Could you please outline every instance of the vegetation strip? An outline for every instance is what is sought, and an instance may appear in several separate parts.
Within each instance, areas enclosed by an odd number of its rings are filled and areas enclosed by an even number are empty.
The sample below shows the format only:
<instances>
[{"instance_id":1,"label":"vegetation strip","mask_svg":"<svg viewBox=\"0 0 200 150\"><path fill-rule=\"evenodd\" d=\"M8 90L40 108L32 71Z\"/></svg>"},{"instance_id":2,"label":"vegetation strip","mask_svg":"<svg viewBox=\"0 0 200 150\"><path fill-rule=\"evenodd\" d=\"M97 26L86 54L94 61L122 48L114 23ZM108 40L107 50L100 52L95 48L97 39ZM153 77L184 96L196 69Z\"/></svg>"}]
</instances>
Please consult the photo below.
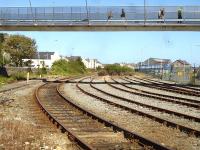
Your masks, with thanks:
<instances>
[{"instance_id":1,"label":"vegetation strip","mask_svg":"<svg viewBox=\"0 0 200 150\"><path fill-rule=\"evenodd\" d=\"M141 136L141 135L138 134L123 128L123 127L120 126L110 122L96 115L91 112L88 112L89 114L90 115L96 119L100 122L104 123L107 126L113 127L113 131L114 130L121 132L123 131L123 133L125 137L125 138L132 139L136 139L140 141L140 143L153 147L154 149L163 150L170 150L170 148L164 146L151 140ZM79 87L78 82L76 85L78 89L84 93L89 95L95 98L103 101L110 104L118 106L116 104L107 100L92 94L87 92L81 88ZM83 109L78 106L75 106L82 110L84 111ZM122 108L121 105L120 108ZM74 102L69 102L72 103ZM75 103L74 105L76 105Z\"/></svg>"},{"instance_id":2,"label":"vegetation strip","mask_svg":"<svg viewBox=\"0 0 200 150\"><path fill-rule=\"evenodd\" d=\"M165 95L157 93L154 93L146 91L131 87L127 86L125 87L136 90L141 91L145 93L151 94L159 96L171 98L176 99L182 100L194 103L199 103L200 105L200 101L187 98L184 98L175 96ZM127 77L124 77L127 79L121 78L121 79L131 83L134 83L132 82L133 80ZM124 84L123 85L124 87Z\"/></svg>"},{"instance_id":3,"label":"vegetation strip","mask_svg":"<svg viewBox=\"0 0 200 150\"><path fill-rule=\"evenodd\" d=\"M187 127L186 127L182 125L177 124L173 122L163 119L157 117L143 112L141 111L139 111L135 109L120 105L100 97L96 96L95 97L101 100L103 100L108 103L118 107L120 108L124 108L126 110L130 111L131 113L135 113L139 115L147 117L153 120L166 125L169 126L174 127L172 128L177 128L181 131L185 132L190 135L196 135L194 136L199 137L200 135L200 131ZM91 83L91 87L107 95L115 97L120 99L121 98L115 95L113 95L102 90L97 88L92 85L92 81Z\"/></svg>"}]
</instances>

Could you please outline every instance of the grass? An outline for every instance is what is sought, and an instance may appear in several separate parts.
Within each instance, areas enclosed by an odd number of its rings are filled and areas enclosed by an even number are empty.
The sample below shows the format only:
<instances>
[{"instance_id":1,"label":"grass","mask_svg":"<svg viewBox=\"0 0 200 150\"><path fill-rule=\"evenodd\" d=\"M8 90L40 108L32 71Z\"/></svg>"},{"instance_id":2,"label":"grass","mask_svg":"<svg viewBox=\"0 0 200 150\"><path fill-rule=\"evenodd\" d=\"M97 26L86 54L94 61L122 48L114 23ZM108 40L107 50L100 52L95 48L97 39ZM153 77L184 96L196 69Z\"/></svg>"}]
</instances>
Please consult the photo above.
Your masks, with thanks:
<instances>
[{"instance_id":1,"label":"grass","mask_svg":"<svg viewBox=\"0 0 200 150\"><path fill-rule=\"evenodd\" d=\"M0 86L4 85L5 84L10 83L15 81L17 80L13 77L8 77L0 76Z\"/></svg>"}]
</instances>

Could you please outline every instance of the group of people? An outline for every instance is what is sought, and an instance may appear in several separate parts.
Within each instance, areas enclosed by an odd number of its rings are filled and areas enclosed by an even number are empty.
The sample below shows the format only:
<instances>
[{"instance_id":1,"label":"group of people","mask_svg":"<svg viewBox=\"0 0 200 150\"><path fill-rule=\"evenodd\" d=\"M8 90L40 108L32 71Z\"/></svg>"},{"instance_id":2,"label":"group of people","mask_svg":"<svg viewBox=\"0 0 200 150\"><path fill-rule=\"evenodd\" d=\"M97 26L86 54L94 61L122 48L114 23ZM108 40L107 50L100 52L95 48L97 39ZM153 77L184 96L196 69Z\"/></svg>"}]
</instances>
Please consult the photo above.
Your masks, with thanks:
<instances>
[{"instance_id":1,"label":"group of people","mask_svg":"<svg viewBox=\"0 0 200 150\"><path fill-rule=\"evenodd\" d=\"M126 18L126 14L124 9L121 10L121 14L120 17L124 20L128 20ZM107 21L108 21L112 19L113 17L112 11L110 11L108 12Z\"/></svg>"},{"instance_id":2,"label":"group of people","mask_svg":"<svg viewBox=\"0 0 200 150\"><path fill-rule=\"evenodd\" d=\"M161 22L163 23L164 22L165 14L165 9L163 8L159 10L158 15L158 19L163 20ZM179 19L178 23L182 23L181 19L182 21L182 8L179 8L177 12L178 18ZM126 14L124 8L123 10L122 8L120 17L124 20L124 19L127 20L126 18ZM112 19L113 17L113 15L112 11L110 11L108 12L107 21L108 21Z\"/></svg>"},{"instance_id":3,"label":"group of people","mask_svg":"<svg viewBox=\"0 0 200 150\"><path fill-rule=\"evenodd\" d=\"M165 11L163 7L162 9L159 10L158 15L158 19L164 20L160 22L164 22L165 15ZM177 12L178 20L179 18L178 23L182 23L182 21L181 21L183 17L182 16L182 10L180 7Z\"/></svg>"}]
</instances>

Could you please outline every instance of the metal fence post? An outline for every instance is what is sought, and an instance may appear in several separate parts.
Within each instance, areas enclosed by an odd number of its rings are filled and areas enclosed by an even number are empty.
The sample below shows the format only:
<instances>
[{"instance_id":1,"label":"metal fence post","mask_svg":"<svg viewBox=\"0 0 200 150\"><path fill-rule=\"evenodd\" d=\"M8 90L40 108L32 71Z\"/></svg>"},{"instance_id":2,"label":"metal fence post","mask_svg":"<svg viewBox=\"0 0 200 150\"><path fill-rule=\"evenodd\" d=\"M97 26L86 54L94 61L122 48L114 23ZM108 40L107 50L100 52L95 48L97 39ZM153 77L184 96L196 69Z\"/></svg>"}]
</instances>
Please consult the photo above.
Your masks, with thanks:
<instances>
[{"instance_id":1,"label":"metal fence post","mask_svg":"<svg viewBox=\"0 0 200 150\"><path fill-rule=\"evenodd\" d=\"M35 17L34 18L36 24L36 14L37 16L36 11L36 7L35 10Z\"/></svg>"},{"instance_id":2,"label":"metal fence post","mask_svg":"<svg viewBox=\"0 0 200 150\"><path fill-rule=\"evenodd\" d=\"M19 23L20 18L19 17L19 8L17 8L17 22Z\"/></svg>"},{"instance_id":3,"label":"metal fence post","mask_svg":"<svg viewBox=\"0 0 200 150\"><path fill-rule=\"evenodd\" d=\"M72 7L70 7L71 12L70 16L71 22L72 25Z\"/></svg>"},{"instance_id":4,"label":"metal fence post","mask_svg":"<svg viewBox=\"0 0 200 150\"><path fill-rule=\"evenodd\" d=\"M146 23L146 0L144 0L144 26Z\"/></svg>"},{"instance_id":5,"label":"metal fence post","mask_svg":"<svg viewBox=\"0 0 200 150\"><path fill-rule=\"evenodd\" d=\"M54 22L54 7L51 9L53 9L52 12L53 10L53 15L52 22Z\"/></svg>"}]
</instances>

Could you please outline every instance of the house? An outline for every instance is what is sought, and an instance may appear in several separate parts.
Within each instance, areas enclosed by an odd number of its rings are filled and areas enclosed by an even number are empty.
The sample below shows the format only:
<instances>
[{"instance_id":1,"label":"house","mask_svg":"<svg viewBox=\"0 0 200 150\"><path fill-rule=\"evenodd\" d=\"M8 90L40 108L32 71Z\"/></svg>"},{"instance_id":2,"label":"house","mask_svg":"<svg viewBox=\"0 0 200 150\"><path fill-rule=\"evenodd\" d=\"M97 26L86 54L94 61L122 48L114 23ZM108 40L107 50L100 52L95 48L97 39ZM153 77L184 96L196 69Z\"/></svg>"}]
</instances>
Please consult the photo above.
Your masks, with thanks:
<instances>
[{"instance_id":1,"label":"house","mask_svg":"<svg viewBox=\"0 0 200 150\"><path fill-rule=\"evenodd\" d=\"M81 56L71 56L67 57L64 57L68 60L71 61L75 61L79 59L82 59Z\"/></svg>"},{"instance_id":2,"label":"house","mask_svg":"<svg viewBox=\"0 0 200 150\"><path fill-rule=\"evenodd\" d=\"M86 68L91 69L97 69L95 68L99 67L103 68L103 65L96 59L92 59L86 58L88 59L82 59L82 61L86 67Z\"/></svg>"},{"instance_id":3,"label":"house","mask_svg":"<svg viewBox=\"0 0 200 150\"><path fill-rule=\"evenodd\" d=\"M184 81L185 82L190 81L191 78L192 68L191 64L184 60L179 60L181 59L174 61L172 64L172 68L173 80L182 82Z\"/></svg>"},{"instance_id":4,"label":"house","mask_svg":"<svg viewBox=\"0 0 200 150\"><path fill-rule=\"evenodd\" d=\"M31 67L36 68L43 68L41 67L51 68L52 64L56 61L62 58L56 53L54 52L37 52L32 59L23 59L23 62L31 61Z\"/></svg>"},{"instance_id":5,"label":"house","mask_svg":"<svg viewBox=\"0 0 200 150\"><path fill-rule=\"evenodd\" d=\"M192 67L191 64L190 65L187 61L183 60L179 60L181 59L177 60L176 61L172 63L172 66L175 68L189 68L187 67L191 68Z\"/></svg>"},{"instance_id":6,"label":"house","mask_svg":"<svg viewBox=\"0 0 200 150\"><path fill-rule=\"evenodd\" d=\"M149 72L153 72L157 74L169 73L168 72L170 71L171 65L171 60L169 59L152 58L151 58L148 59L143 62L139 62L137 65L137 69L141 70L139 71Z\"/></svg>"}]
</instances>

